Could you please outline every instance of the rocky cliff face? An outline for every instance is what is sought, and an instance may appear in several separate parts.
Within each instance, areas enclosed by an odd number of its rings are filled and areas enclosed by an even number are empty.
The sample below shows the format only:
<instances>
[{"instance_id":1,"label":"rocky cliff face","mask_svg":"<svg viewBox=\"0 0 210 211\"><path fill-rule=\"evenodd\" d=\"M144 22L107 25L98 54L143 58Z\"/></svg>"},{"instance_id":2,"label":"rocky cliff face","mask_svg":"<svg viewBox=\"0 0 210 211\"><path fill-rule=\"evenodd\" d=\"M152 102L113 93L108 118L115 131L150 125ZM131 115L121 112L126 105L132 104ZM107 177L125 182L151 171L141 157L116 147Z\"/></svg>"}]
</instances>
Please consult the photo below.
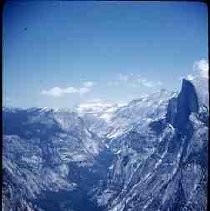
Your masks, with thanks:
<instances>
[{"instance_id":1,"label":"rocky cliff face","mask_svg":"<svg viewBox=\"0 0 210 211\"><path fill-rule=\"evenodd\" d=\"M110 142L110 148L114 151L115 157L107 178L107 183L103 190L99 189L97 193L97 200L110 211L143 210L149 211L158 210L207 210L207 166L208 128L204 121L200 118L198 102L196 91L191 82L183 80L182 88L178 96L169 100L168 106L164 118L147 123L143 125L139 124L128 132Z\"/></svg>"},{"instance_id":2,"label":"rocky cliff face","mask_svg":"<svg viewBox=\"0 0 210 211\"><path fill-rule=\"evenodd\" d=\"M166 118L168 122L172 124L174 128L177 128L180 132L184 132L189 123L189 117L192 112L197 113L198 113L199 107L198 100L195 88L193 84L190 81L183 79L182 86L182 88L177 98L172 98L169 102L169 106L168 106Z\"/></svg>"},{"instance_id":3,"label":"rocky cliff face","mask_svg":"<svg viewBox=\"0 0 210 211\"><path fill-rule=\"evenodd\" d=\"M103 148L103 145L100 138L90 132L78 115L74 113L47 111L43 111L40 109L35 109L31 110L8 110L4 111L4 127L3 150L3 202L4 210L22 210L26 209L30 210L29 207L33 210L38 210L39 201L32 201L40 197L44 194L52 192L64 191L71 192L78 186L74 179L72 181L70 175L76 174L77 170L71 167L75 165L79 168L82 166L92 166L96 157Z\"/></svg>"}]
</instances>

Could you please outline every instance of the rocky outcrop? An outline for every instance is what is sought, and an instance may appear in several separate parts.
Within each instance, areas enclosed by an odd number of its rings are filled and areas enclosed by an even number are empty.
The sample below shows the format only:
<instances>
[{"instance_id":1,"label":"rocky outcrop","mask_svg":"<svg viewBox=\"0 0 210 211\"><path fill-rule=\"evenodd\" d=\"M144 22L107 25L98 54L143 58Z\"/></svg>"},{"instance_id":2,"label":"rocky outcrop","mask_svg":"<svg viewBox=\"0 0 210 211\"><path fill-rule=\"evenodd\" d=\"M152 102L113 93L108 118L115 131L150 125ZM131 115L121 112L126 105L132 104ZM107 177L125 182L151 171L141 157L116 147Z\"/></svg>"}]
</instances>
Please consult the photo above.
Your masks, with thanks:
<instances>
[{"instance_id":1,"label":"rocky outcrop","mask_svg":"<svg viewBox=\"0 0 210 211\"><path fill-rule=\"evenodd\" d=\"M192 112L193 112L197 113L199 107L198 100L195 88L193 84L189 81L185 79L183 79L182 84L182 88L177 98L172 98L169 102L166 117L167 122L168 122L173 125L173 127L177 129L181 132L184 132L189 122L189 117Z\"/></svg>"},{"instance_id":2,"label":"rocky outcrop","mask_svg":"<svg viewBox=\"0 0 210 211\"><path fill-rule=\"evenodd\" d=\"M141 123L130 131L120 137L115 138L111 143L115 144L110 145L110 149L116 147L114 160L112 166L109 171L108 182L104 189L100 190L97 199L102 204L107 206L105 210L112 211L126 211L128 210L133 211L137 210L148 211L158 210L162 211L169 210L193 210L200 211L207 210L206 204L207 198L207 158L208 128L206 122L208 115L208 111L203 108L202 117L200 114L201 106L199 108L197 94L195 88L190 81L183 80L182 88L178 96L170 99L166 113L166 118L160 118L151 122ZM106 199L106 204L105 202L100 199Z\"/></svg>"}]
</instances>

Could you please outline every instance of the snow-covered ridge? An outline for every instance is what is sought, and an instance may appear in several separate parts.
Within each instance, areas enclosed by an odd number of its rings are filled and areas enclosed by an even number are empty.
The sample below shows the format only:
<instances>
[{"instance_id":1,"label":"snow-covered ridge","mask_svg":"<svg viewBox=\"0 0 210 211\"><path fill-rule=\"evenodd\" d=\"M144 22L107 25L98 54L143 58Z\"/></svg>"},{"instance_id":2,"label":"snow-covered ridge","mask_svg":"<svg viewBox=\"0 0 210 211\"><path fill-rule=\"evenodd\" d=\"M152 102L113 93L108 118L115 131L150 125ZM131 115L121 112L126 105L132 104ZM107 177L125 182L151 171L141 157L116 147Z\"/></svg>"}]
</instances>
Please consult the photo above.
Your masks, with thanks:
<instances>
[{"instance_id":1,"label":"snow-covered ridge","mask_svg":"<svg viewBox=\"0 0 210 211\"><path fill-rule=\"evenodd\" d=\"M75 109L78 114L82 116L85 114L91 114L96 117L103 119L108 122L109 121L110 121L113 115L116 110L124 105L125 104L114 103L110 102L96 101L97 102L92 102L82 103L77 106L76 109Z\"/></svg>"}]
</instances>

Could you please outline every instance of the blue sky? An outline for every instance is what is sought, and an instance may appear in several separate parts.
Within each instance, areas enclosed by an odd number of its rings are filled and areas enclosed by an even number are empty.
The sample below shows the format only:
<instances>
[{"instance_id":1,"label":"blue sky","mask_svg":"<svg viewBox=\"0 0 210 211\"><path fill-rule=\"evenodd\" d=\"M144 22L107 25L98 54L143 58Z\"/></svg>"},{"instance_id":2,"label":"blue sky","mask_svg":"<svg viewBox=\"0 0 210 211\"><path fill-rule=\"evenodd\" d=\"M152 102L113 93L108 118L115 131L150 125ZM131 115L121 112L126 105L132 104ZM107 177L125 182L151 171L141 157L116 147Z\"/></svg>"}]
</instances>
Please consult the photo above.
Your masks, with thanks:
<instances>
[{"instance_id":1,"label":"blue sky","mask_svg":"<svg viewBox=\"0 0 210 211\"><path fill-rule=\"evenodd\" d=\"M4 6L3 19L3 90L4 96L3 100L6 106L29 107L45 107L71 107L79 103L91 100L98 99L120 102L135 98L144 93L150 93L162 88L176 90L180 88L180 82L179 78L190 74L194 63L199 60L208 58L208 36L207 7L204 3L180 2L143 2L93 2L30 1L10 1Z\"/></svg>"}]
</instances>

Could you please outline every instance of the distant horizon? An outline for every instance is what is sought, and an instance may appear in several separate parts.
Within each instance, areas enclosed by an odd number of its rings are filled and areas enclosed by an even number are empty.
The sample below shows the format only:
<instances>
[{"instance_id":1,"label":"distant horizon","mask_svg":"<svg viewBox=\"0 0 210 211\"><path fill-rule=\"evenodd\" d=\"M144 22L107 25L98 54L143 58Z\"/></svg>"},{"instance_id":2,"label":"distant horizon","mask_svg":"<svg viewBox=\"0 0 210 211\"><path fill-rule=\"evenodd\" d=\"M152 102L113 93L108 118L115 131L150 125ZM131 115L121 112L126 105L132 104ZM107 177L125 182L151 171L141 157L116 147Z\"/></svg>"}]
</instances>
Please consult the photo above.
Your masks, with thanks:
<instances>
[{"instance_id":1,"label":"distant horizon","mask_svg":"<svg viewBox=\"0 0 210 211\"><path fill-rule=\"evenodd\" d=\"M119 107L128 105L130 103L133 101L140 99L140 98L148 96L153 94L156 93L163 91L163 90L166 91L173 93L177 93L177 94L181 91L182 81L185 79L190 81L189 78L185 77L180 80L180 85L179 90L174 91L172 90L168 90L164 88L160 88L160 89L149 94L144 94L140 95L136 98L131 99L127 101L122 102L108 101L110 100L104 101L100 99L94 99L87 101L85 101L81 103L79 103L71 107L58 107L54 108L49 106L38 107L34 106L30 107L25 107L9 105L10 106L3 105L3 108L14 109L26 110L29 109L44 109L61 110L67 110L74 111L78 106L83 105L94 103L99 103L97 102L104 103L109 103L114 105L115 104L119 106Z\"/></svg>"},{"instance_id":2,"label":"distant horizon","mask_svg":"<svg viewBox=\"0 0 210 211\"><path fill-rule=\"evenodd\" d=\"M145 94L150 94L162 89L178 92L181 88L180 78L189 78L198 73L201 75L208 72L208 12L206 4L199 2L92 2L36 1L32 2L20 1L11 1L4 4L3 17L3 107L20 108L41 108L46 107L54 109L73 109L78 105L97 99L103 102L128 102Z\"/></svg>"}]
</instances>

